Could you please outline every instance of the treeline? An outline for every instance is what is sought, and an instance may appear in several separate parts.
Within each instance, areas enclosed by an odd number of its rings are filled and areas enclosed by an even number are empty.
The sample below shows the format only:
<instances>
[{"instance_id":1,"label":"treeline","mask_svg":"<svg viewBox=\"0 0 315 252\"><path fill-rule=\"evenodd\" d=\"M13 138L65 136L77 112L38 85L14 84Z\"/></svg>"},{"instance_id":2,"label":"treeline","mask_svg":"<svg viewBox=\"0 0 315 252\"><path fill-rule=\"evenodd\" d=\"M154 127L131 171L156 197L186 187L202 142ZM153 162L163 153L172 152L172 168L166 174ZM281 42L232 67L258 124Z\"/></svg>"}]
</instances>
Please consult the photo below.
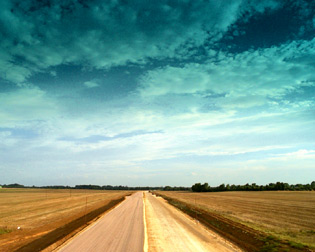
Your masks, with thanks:
<instances>
[{"instance_id":1,"label":"treeline","mask_svg":"<svg viewBox=\"0 0 315 252\"><path fill-rule=\"evenodd\" d=\"M51 189L70 189L75 187L73 187L60 185L48 186L26 186L16 183L12 184L5 185L7 184L1 185L0 186L3 188L39 188L44 189L42 188Z\"/></svg>"},{"instance_id":2,"label":"treeline","mask_svg":"<svg viewBox=\"0 0 315 252\"><path fill-rule=\"evenodd\" d=\"M192 186L191 189L194 192L213 192L234 191L277 191L281 190L294 191L308 191L315 190L315 181L314 181L310 184L294 184L296 185L281 182L271 183L264 185L257 185L256 183L241 185L228 185L222 184L216 187L212 187L207 184L209 183L200 184L202 183L197 183Z\"/></svg>"},{"instance_id":3,"label":"treeline","mask_svg":"<svg viewBox=\"0 0 315 252\"><path fill-rule=\"evenodd\" d=\"M52 189L79 189L100 190L154 190L175 191L184 191L191 190L191 188L189 187L173 187L169 186L161 187L151 187L147 186L143 187L137 186L139 187L133 187L118 185L120 186L104 185L103 186L97 185L90 185L92 184L86 185L77 185L73 187L69 186L58 185L48 186L25 186L20 184L14 183L15 184L2 185L3 188L31 188Z\"/></svg>"},{"instance_id":4,"label":"treeline","mask_svg":"<svg viewBox=\"0 0 315 252\"><path fill-rule=\"evenodd\" d=\"M142 187L140 186L136 187L122 186L116 186L106 185L102 186L94 185L77 185L76 184L75 189L88 189L107 190L155 190L174 191L184 191L191 190L191 188L189 187L173 187L169 186L161 187L154 187L146 186Z\"/></svg>"},{"instance_id":5,"label":"treeline","mask_svg":"<svg viewBox=\"0 0 315 252\"><path fill-rule=\"evenodd\" d=\"M25 188L25 186L24 185L20 185L20 184L15 183L13 184L5 185L5 184L1 186L4 188Z\"/></svg>"},{"instance_id":6,"label":"treeline","mask_svg":"<svg viewBox=\"0 0 315 252\"><path fill-rule=\"evenodd\" d=\"M161 190L168 191L190 191L191 189L191 187L180 187L182 186L178 187L174 186L176 187L166 186Z\"/></svg>"},{"instance_id":7,"label":"treeline","mask_svg":"<svg viewBox=\"0 0 315 252\"><path fill-rule=\"evenodd\" d=\"M85 189L102 190L160 190L163 188L161 187L151 187L147 186L143 187L133 187L118 185L120 186L103 185L104 186L94 185L77 185L73 188L76 189Z\"/></svg>"},{"instance_id":8,"label":"treeline","mask_svg":"<svg viewBox=\"0 0 315 252\"><path fill-rule=\"evenodd\" d=\"M58 185L48 186L25 186L17 183L11 184L5 185L7 184L2 185L3 188L30 188L53 189L77 189L100 190L132 190L136 191L141 190L151 190L174 191L182 191L205 192L212 192L235 191L277 191L281 190L294 191L308 191L315 190L315 180L311 184L294 184L296 185L281 182L271 183L264 185L258 185L255 183L242 185L238 185L222 184L216 187L212 187L207 184L209 183L200 184L202 183L197 183L190 187L173 187L169 186L161 187L153 187L147 186L143 187L139 186L137 187L133 187L118 185L120 186L105 185L101 186L97 185L77 185L73 187L69 186Z\"/></svg>"}]
</instances>

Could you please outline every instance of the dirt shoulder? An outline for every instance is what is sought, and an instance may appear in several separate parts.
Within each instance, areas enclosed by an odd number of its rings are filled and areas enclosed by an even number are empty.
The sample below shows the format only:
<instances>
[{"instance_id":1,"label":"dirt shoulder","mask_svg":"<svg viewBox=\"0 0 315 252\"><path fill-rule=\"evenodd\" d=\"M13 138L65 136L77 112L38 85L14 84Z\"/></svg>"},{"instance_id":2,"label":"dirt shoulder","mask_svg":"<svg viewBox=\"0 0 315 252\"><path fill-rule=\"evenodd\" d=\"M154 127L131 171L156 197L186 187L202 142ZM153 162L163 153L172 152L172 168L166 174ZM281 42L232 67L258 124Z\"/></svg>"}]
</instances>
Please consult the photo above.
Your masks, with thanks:
<instances>
[{"instance_id":1,"label":"dirt shoulder","mask_svg":"<svg viewBox=\"0 0 315 252\"><path fill-rule=\"evenodd\" d=\"M294 252L303 251L312 251L305 246L301 247L297 244L292 244L286 241L283 241L259 231L215 213L207 211L190 204L186 203L174 198L168 197L164 195L157 192L153 192L157 195L162 197L169 203L202 223L210 229L221 235L245 251L251 252L256 251L264 252L265 251L290 251Z\"/></svg>"}]
</instances>

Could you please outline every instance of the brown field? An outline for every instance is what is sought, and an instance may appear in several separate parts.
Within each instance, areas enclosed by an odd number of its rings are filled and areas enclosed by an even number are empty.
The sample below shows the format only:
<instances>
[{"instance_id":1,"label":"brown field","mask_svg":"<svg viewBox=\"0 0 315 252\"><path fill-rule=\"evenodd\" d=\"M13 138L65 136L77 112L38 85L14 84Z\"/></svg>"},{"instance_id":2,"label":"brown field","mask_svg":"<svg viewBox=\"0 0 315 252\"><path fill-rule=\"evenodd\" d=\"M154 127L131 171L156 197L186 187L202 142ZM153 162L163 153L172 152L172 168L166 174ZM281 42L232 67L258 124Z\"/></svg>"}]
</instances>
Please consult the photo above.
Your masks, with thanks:
<instances>
[{"instance_id":1,"label":"brown field","mask_svg":"<svg viewBox=\"0 0 315 252\"><path fill-rule=\"evenodd\" d=\"M112 200L117 200L131 193L126 191L108 191L86 190L50 189L0 189L0 251L13 251L51 232L64 225L80 218L84 221L86 214L87 214L106 205L113 204Z\"/></svg>"},{"instance_id":2,"label":"brown field","mask_svg":"<svg viewBox=\"0 0 315 252\"><path fill-rule=\"evenodd\" d=\"M217 214L257 230L287 241L294 246L299 246L298 243L306 245L313 249L315 248L315 191L309 191L297 192L278 191L274 192L229 192L207 193L171 192L158 192L158 193L196 207L210 213Z\"/></svg>"}]
</instances>

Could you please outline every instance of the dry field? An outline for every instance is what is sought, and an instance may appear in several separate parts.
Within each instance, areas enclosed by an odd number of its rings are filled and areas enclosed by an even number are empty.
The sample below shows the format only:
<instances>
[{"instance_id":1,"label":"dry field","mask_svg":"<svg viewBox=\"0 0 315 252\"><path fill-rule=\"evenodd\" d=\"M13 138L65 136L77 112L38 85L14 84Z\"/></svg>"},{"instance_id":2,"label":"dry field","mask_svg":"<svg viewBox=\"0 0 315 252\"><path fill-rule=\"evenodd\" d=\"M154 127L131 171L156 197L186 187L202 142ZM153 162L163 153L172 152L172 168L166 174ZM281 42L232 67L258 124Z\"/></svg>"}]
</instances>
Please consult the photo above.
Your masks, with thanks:
<instances>
[{"instance_id":1,"label":"dry field","mask_svg":"<svg viewBox=\"0 0 315 252\"><path fill-rule=\"evenodd\" d=\"M0 189L0 251L12 251L50 232L63 225L79 218L92 211L110 203L112 200L116 200L130 193L126 191L108 191L56 189Z\"/></svg>"},{"instance_id":2,"label":"dry field","mask_svg":"<svg viewBox=\"0 0 315 252\"><path fill-rule=\"evenodd\" d=\"M295 192L277 191L275 192L229 192L207 193L170 192L160 192L158 193L184 202L210 212L216 213L228 218L246 225L260 231L262 231L279 238L307 245L313 249L315 248L315 192Z\"/></svg>"}]
</instances>

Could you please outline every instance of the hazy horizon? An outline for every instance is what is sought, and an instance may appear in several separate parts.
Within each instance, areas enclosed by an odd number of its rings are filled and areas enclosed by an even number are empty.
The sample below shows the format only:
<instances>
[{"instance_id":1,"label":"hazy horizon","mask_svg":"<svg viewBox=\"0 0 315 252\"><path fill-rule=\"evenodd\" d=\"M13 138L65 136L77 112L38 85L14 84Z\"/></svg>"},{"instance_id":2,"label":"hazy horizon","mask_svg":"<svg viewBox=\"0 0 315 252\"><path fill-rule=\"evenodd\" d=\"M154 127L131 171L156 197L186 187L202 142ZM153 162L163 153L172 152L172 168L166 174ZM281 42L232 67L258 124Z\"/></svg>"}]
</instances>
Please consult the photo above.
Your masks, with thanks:
<instances>
[{"instance_id":1,"label":"hazy horizon","mask_svg":"<svg viewBox=\"0 0 315 252\"><path fill-rule=\"evenodd\" d=\"M198 182L212 185L257 183L262 185L279 181L291 184L305 184L315 180L315 84L315 2L303 0L291 1L270 0L260 1L164 1L158 2L136 1L60 1L2 0L0 7L0 184L20 183L26 185L77 185L81 184L147 186L190 186Z\"/></svg>"}]
</instances>

